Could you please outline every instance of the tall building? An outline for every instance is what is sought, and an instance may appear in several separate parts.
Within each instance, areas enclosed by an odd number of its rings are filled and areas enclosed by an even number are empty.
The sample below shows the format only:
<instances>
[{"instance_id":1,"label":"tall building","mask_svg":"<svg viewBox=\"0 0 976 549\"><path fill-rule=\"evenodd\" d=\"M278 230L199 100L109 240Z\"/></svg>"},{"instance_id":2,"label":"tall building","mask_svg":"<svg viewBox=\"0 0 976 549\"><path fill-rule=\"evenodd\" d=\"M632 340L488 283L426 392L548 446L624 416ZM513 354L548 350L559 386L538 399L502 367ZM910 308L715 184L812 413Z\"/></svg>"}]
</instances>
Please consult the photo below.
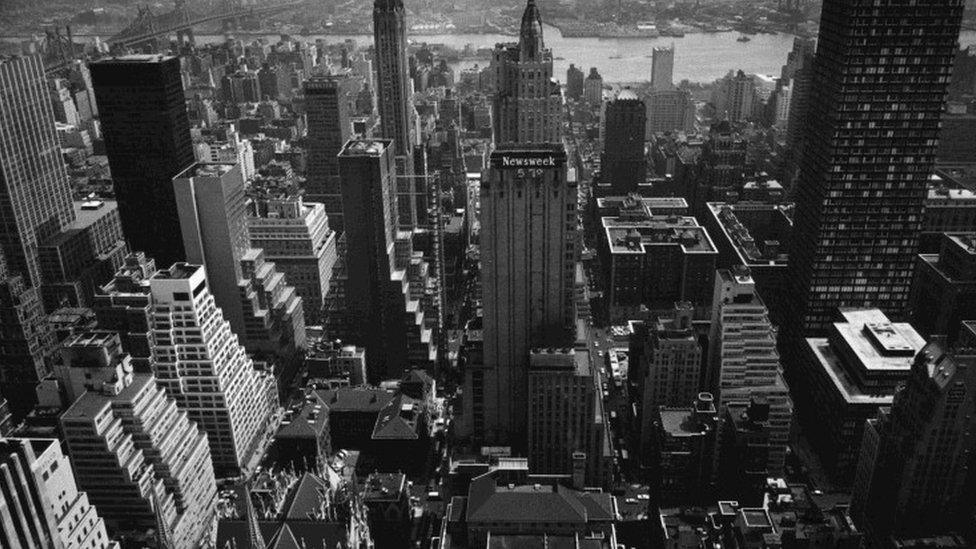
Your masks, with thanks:
<instances>
[{"instance_id":1,"label":"tall building","mask_svg":"<svg viewBox=\"0 0 976 549\"><path fill-rule=\"evenodd\" d=\"M798 152L802 150L803 145L801 140L806 132L805 125L808 114L813 72L813 59L815 51L815 40L798 37L794 39L794 46L782 71L780 81L790 87L786 129L787 136L783 153L783 170L782 179L785 186L790 189L797 175L799 156Z\"/></svg>"},{"instance_id":2,"label":"tall building","mask_svg":"<svg viewBox=\"0 0 976 549\"><path fill-rule=\"evenodd\" d=\"M167 265L184 259L183 241L175 236L180 234L179 218L171 179L195 162L178 58L158 55L129 55L105 58L89 65L100 116L100 121L124 234L133 250L143 251L160 263Z\"/></svg>"},{"instance_id":3,"label":"tall building","mask_svg":"<svg viewBox=\"0 0 976 549\"><path fill-rule=\"evenodd\" d=\"M417 136L411 127L411 117L412 103L410 77L407 59L408 54L406 36L405 9L402 0L374 0L373 15L376 77L382 137L392 140L397 162L397 173L404 175L414 175L413 162L413 148L417 141Z\"/></svg>"},{"instance_id":4,"label":"tall building","mask_svg":"<svg viewBox=\"0 0 976 549\"><path fill-rule=\"evenodd\" d=\"M181 409L207 433L215 469L219 472L247 471L252 468L255 455L260 455L265 432L278 406L277 386L271 373L257 371L217 306L202 266L179 263L153 274L149 282L154 307L151 322L155 343L152 349L153 368L158 382L177 402Z\"/></svg>"},{"instance_id":5,"label":"tall building","mask_svg":"<svg viewBox=\"0 0 976 549\"><path fill-rule=\"evenodd\" d=\"M946 335L949 343L955 343L959 333L961 321L973 318L976 307L976 233L943 233L941 247L938 254L922 254L918 256L911 294L910 306L911 320L923 336Z\"/></svg>"},{"instance_id":6,"label":"tall building","mask_svg":"<svg viewBox=\"0 0 976 549\"><path fill-rule=\"evenodd\" d=\"M659 410L662 406L683 408L695 400L701 387L702 349L692 325L693 306L686 302L678 302L670 319L662 315L654 325L647 327L645 339L634 342L641 347L639 354L639 364L630 364L640 372L637 381L640 403L639 407L641 454L646 463L652 452L653 437L657 434L653 423L659 419Z\"/></svg>"},{"instance_id":7,"label":"tall building","mask_svg":"<svg viewBox=\"0 0 976 549\"><path fill-rule=\"evenodd\" d=\"M63 161L41 55L0 59L0 215L5 221L0 232L0 243L10 276L21 276L28 287L39 287L42 281L37 251L42 240L57 234L74 218L68 177Z\"/></svg>"},{"instance_id":8,"label":"tall building","mask_svg":"<svg viewBox=\"0 0 976 549\"><path fill-rule=\"evenodd\" d=\"M729 406L733 404L747 405L751 402L761 402L760 409L765 410L763 422L767 424L768 446L764 471L769 475L782 475L784 471L786 450L790 437L793 413L793 405L781 371L776 331L770 322L767 308L758 294L748 269L738 267L731 270L720 269L716 273L705 387L716 396L720 418L727 418ZM720 459L728 461L730 447L722 441L719 452ZM735 432L740 426L727 425Z\"/></svg>"},{"instance_id":9,"label":"tall building","mask_svg":"<svg viewBox=\"0 0 976 549\"><path fill-rule=\"evenodd\" d=\"M109 540L104 522L90 502L86 493L77 488L70 461L63 454L58 439L0 438L0 509L0 546L11 548L36 549L52 548L59 549L118 549L118 544Z\"/></svg>"},{"instance_id":10,"label":"tall building","mask_svg":"<svg viewBox=\"0 0 976 549\"><path fill-rule=\"evenodd\" d=\"M603 101L603 79L596 67L591 67L589 73L584 81L584 88L583 97L584 101L598 106Z\"/></svg>"},{"instance_id":11,"label":"tall building","mask_svg":"<svg viewBox=\"0 0 976 549\"><path fill-rule=\"evenodd\" d=\"M551 50L545 48L541 18L535 0L529 0L522 16L518 43L505 43L496 45L493 54L491 67L495 80L495 90L492 106L493 137L496 144L515 143L552 143L561 141L562 98L559 86L553 79L553 62Z\"/></svg>"},{"instance_id":12,"label":"tall building","mask_svg":"<svg viewBox=\"0 0 976 549\"><path fill-rule=\"evenodd\" d=\"M525 436L529 349L536 347L562 347L570 336L573 322L574 276L577 255L576 183L567 178L566 154L563 145L502 145L491 154L488 181L481 184L481 249L484 314L484 369L471 370L465 389L465 406L471 406L472 429L490 440L523 443Z\"/></svg>"},{"instance_id":13,"label":"tall building","mask_svg":"<svg viewBox=\"0 0 976 549\"><path fill-rule=\"evenodd\" d=\"M973 416L976 412L976 356L971 348L951 352L942 338L928 344L917 356L905 385L895 396L893 404L867 425L856 474L852 503L852 515L856 524L874 540L885 540L893 534L926 535L966 531L973 525L974 495L973 453L976 448L976 435L972 428Z\"/></svg>"},{"instance_id":14,"label":"tall building","mask_svg":"<svg viewBox=\"0 0 976 549\"><path fill-rule=\"evenodd\" d=\"M530 468L534 473L572 475L578 468L582 468L584 485L588 487L602 487L609 476L613 456L609 449L609 423L599 389L600 378L584 339L580 348L556 349L536 349L530 352L528 370L528 435L527 454Z\"/></svg>"},{"instance_id":15,"label":"tall building","mask_svg":"<svg viewBox=\"0 0 976 549\"><path fill-rule=\"evenodd\" d=\"M113 331L119 334L123 350L131 357L134 370L141 373L151 373L152 349L154 345L154 335L151 327L152 309L152 300L149 280L157 271L155 262L140 252L127 255L124 263L109 282L102 286L95 295L92 306L100 329Z\"/></svg>"},{"instance_id":16,"label":"tall building","mask_svg":"<svg viewBox=\"0 0 976 549\"><path fill-rule=\"evenodd\" d=\"M585 76L583 72L573 64L571 64L567 70L566 83L566 96L569 98L577 101L581 99L583 94L583 84Z\"/></svg>"},{"instance_id":17,"label":"tall building","mask_svg":"<svg viewBox=\"0 0 976 549\"><path fill-rule=\"evenodd\" d=\"M670 47L654 47L652 51L651 87L653 91L671 90L673 87L673 80L674 58L675 50L673 45Z\"/></svg>"},{"instance_id":18,"label":"tall building","mask_svg":"<svg viewBox=\"0 0 976 549\"><path fill-rule=\"evenodd\" d=\"M337 234L330 226L331 218L327 215L325 206L320 203L304 202L301 197L285 197L253 200L247 222L250 245L264 250L266 257L273 262L295 288L302 301L307 325L319 323L326 296L329 292L333 269L337 261Z\"/></svg>"},{"instance_id":19,"label":"tall building","mask_svg":"<svg viewBox=\"0 0 976 549\"><path fill-rule=\"evenodd\" d=\"M423 321L415 303L410 300L410 283L397 260L398 225L393 143L388 140L355 140L347 143L339 155L344 207L346 215L345 248L341 295L344 300L343 320L337 322L346 333L333 335L355 345L365 347L369 382L374 384L384 379L399 378L411 362L410 349L424 343L424 333L417 330Z\"/></svg>"},{"instance_id":20,"label":"tall building","mask_svg":"<svg viewBox=\"0 0 976 549\"><path fill-rule=\"evenodd\" d=\"M305 344L304 315L301 299L271 263L265 261L262 251L249 246L243 178L238 164L196 163L175 177L173 183L187 260L204 266L215 299L224 316L249 352L259 352L289 356Z\"/></svg>"},{"instance_id":21,"label":"tall building","mask_svg":"<svg viewBox=\"0 0 976 549\"><path fill-rule=\"evenodd\" d=\"M790 256L796 321L788 324L809 332L822 332L837 306L879 307L890 316L902 314L907 306L929 178L938 146L940 120L957 43L963 8L962 0L926 0L905 4L892 2L880 11L873 0L826 0L823 5L817 53L814 60L810 108L797 186L794 234Z\"/></svg>"},{"instance_id":22,"label":"tall building","mask_svg":"<svg viewBox=\"0 0 976 549\"><path fill-rule=\"evenodd\" d=\"M217 490L207 437L157 382L151 374L133 373L129 356L122 351L118 335L111 332L86 332L67 340L63 348L63 365L59 368L58 377L70 401L77 398L61 417L62 430L79 482L114 531L157 529L176 547L202 547L212 525Z\"/></svg>"},{"instance_id":23,"label":"tall building","mask_svg":"<svg viewBox=\"0 0 976 549\"><path fill-rule=\"evenodd\" d=\"M644 184L647 173L644 142L647 112L644 104L631 89L624 89L617 95L616 99L606 104L604 149L601 160L601 180L610 184L612 191L615 195L625 195L637 191L639 185Z\"/></svg>"},{"instance_id":24,"label":"tall building","mask_svg":"<svg viewBox=\"0 0 976 549\"><path fill-rule=\"evenodd\" d=\"M693 503L701 501L710 493L718 433L718 416L711 393L703 392L683 406L672 405L656 407L652 412L653 421L641 427L650 431L646 436L649 440L656 463L651 464L658 482L661 503L667 505L679 503Z\"/></svg>"},{"instance_id":25,"label":"tall building","mask_svg":"<svg viewBox=\"0 0 976 549\"><path fill-rule=\"evenodd\" d=\"M866 420L876 417L880 408L890 406L899 386L906 380L915 357L927 343L910 324L892 322L878 309L858 310L842 309L838 315L838 321L831 324L827 338L806 338L800 354L801 359L790 379L791 385L805 388L793 394L799 419L802 423L807 440L818 454L820 461L835 481L847 486L853 479Z\"/></svg>"},{"instance_id":26,"label":"tall building","mask_svg":"<svg viewBox=\"0 0 976 549\"><path fill-rule=\"evenodd\" d=\"M674 89L654 90L646 98L647 110L647 125L645 138L649 139L658 134L669 132L690 132L694 130L696 119L696 107L689 91Z\"/></svg>"},{"instance_id":27,"label":"tall building","mask_svg":"<svg viewBox=\"0 0 976 549\"><path fill-rule=\"evenodd\" d=\"M355 101L361 86L361 80L345 71L337 74L314 76L305 82L304 91L306 104L307 130L306 196L310 201L324 204L331 224L338 233L343 231L341 191L337 155L352 133L352 118L355 113Z\"/></svg>"}]
</instances>

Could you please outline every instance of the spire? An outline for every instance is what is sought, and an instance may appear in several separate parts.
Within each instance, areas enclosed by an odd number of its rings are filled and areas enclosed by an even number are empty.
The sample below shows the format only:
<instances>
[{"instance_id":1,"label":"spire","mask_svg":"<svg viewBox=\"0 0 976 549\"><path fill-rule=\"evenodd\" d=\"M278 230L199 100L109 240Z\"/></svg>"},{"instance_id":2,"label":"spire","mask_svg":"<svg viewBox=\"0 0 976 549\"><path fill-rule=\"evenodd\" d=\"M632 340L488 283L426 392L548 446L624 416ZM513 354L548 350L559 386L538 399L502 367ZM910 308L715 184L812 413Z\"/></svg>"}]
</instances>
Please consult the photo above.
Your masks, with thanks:
<instances>
[{"instance_id":1,"label":"spire","mask_svg":"<svg viewBox=\"0 0 976 549\"><path fill-rule=\"evenodd\" d=\"M528 0L521 22L519 39L520 53L521 60L534 60L539 58L544 48L543 31L540 13L536 5L535 0Z\"/></svg>"}]
</instances>

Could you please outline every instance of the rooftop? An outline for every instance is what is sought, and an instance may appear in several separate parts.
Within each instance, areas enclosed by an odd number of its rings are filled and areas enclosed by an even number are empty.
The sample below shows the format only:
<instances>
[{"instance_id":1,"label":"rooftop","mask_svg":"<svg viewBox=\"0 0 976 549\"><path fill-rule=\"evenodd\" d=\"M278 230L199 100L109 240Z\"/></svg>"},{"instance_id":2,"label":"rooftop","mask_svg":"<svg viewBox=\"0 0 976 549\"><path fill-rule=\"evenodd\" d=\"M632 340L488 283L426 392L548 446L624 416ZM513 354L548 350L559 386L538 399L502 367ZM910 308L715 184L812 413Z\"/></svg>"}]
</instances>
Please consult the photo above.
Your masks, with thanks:
<instances>
[{"instance_id":1,"label":"rooftop","mask_svg":"<svg viewBox=\"0 0 976 549\"><path fill-rule=\"evenodd\" d=\"M395 397L394 393L379 388L369 387L342 387L335 389L315 391L328 408L330 413L345 412L379 412Z\"/></svg>"},{"instance_id":2,"label":"rooftop","mask_svg":"<svg viewBox=\"0 0 976 549\"><path fill-rule=\"evenodd\" d=\"M168 269L161 269L154 274L152 278L162 280L177 280L188 279L202 269L202 266L185 263L175 263Z\"/></svg>"},{"instance_id":3,"label":"rooftop","mask_svg":"<svg viewBox=\"0 0 976 549\"><path fill-rule=\"evenodd\" d=\"M113 56L90 62L92 64L106 65L111 64L144 64L162 62L173 58L173 56L158 54L126 54L128 55Z\"/></svg>"},{"instance_id":4,"label":"rooftop","mask_svg":"<svg viewBox=\"0 0 976 549\"><path fill-rule=\"evenodd\" d=\"M282 420L280 428L275 438L306 438L311 437L316 438L322 435L328 428L328 408L318 393L309 392L301 403L289 410L291 416Z\"/></svg>"},{"instance_id":5,"label":"rooftop","mask_svg":"<svg viewBox=\"0 0 976 549\"><path fill-rule=\"evenodd\" d=\"M341 156L380 156L385 149L391 147L393 142L391 140L371 139L360 139L358 140L351 140L347 142L339 154Z\"/></svg>"},{"instance_id":6,"label":"rooftop","mask_svg":"<svg viewBox=\"0 0 976 549\"><path fill-rule=\"evenodd\" d=\"M839 352L850 352L867 371L896 370L905 371L909 370L914 357L926 344L925 340L909 323L891 323L885 314L877 309L841 309L844 322L834 322L831 343L838 347Z\"/></svg>"},{"instance_id":7,"label":"rooftop","mask_svg":"<svg viewBox=\"0 0 976 549\"><path fill-rule=\"evenodd\" d=\"M108 395L91 391L86 392L61 416L62 420L81 419L94 419L114 402L129 402L149 384L155 381L151 374L134 373L131 382L116 395Z\"/></svg>"},{"instance_id":8,"label":"rooftop","mask_svg":"<svg viewBox=\"0 0 976 549\"><path fill-rule=\"evenodd\" d=\"M176 176L174 179L205 178L218 178L232 170L236 165L235 163L225 162L199 162L194 164Z\"/></svg>"},{"instance_id":9,"label":"rooftop","mask_svg":"<svg viewBox=\"0 0 976 549\"><path fill-rule=\"evenodd\" d=\"M652 215L644 219L629 219L618 217L603 217L602 222L610 251L614 254L638 254L647 253L649 247L679 245L687 253L718 253L706 230L700 226L694 217L673 215L665 216Z\"/></svg>"},{"instance_id":10,"label":"rooftop","mask_svg":"<svg viewBox=\"0 0 976 549\"><path fill-rule=\"evenodd\" d=\"M366 501L389 500L395 500L399 499L400 495L406 488L406 476L402 473L371 473L364 483L363 497Z\"/></svg>"}]
</instances>

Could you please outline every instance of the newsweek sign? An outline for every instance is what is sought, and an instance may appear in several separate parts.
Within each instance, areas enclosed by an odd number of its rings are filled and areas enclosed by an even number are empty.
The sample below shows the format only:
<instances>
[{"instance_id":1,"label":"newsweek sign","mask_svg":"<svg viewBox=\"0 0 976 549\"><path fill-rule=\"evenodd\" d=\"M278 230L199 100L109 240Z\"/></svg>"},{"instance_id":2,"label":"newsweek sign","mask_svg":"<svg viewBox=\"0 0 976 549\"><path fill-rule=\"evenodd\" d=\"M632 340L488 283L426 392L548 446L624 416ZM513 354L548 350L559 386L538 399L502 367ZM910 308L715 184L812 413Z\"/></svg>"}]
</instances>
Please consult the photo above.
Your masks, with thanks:
<instances>
[{"instance_id":1,"label":"newsweek sign","mask_svg":"<svg viewBox=\"0 0 976 549\"><path fill-rule=\"evenodd\" d=\"M551 151L500 151L492 154L491 161L492 167L499 169L549 169L561 167L565 164L565 154L557 154Z\"/></svg>"}]
</instances>

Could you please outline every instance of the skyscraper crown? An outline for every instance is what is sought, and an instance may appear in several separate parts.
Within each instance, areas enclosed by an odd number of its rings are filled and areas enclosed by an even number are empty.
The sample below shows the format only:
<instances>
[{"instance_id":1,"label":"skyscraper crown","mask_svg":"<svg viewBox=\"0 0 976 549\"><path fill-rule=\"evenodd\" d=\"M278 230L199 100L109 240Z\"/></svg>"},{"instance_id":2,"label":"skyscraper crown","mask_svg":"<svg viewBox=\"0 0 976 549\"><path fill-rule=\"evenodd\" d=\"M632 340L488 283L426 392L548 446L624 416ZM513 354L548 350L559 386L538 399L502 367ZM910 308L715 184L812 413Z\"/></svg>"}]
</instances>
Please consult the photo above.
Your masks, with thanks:
<instances>
[{"instance_id":1,"label":"skyscraper crown","mask_svg":"<svg viewBox=\"0 0 976 549\"><path fill-rule=\"evenodd\" d=\"M528 0L526 8L523 14L521 22L519 42L521 59L539 59L544 48L542 23L540 14L536 4L535 0Z\"/></svg>"}]
</instances>

